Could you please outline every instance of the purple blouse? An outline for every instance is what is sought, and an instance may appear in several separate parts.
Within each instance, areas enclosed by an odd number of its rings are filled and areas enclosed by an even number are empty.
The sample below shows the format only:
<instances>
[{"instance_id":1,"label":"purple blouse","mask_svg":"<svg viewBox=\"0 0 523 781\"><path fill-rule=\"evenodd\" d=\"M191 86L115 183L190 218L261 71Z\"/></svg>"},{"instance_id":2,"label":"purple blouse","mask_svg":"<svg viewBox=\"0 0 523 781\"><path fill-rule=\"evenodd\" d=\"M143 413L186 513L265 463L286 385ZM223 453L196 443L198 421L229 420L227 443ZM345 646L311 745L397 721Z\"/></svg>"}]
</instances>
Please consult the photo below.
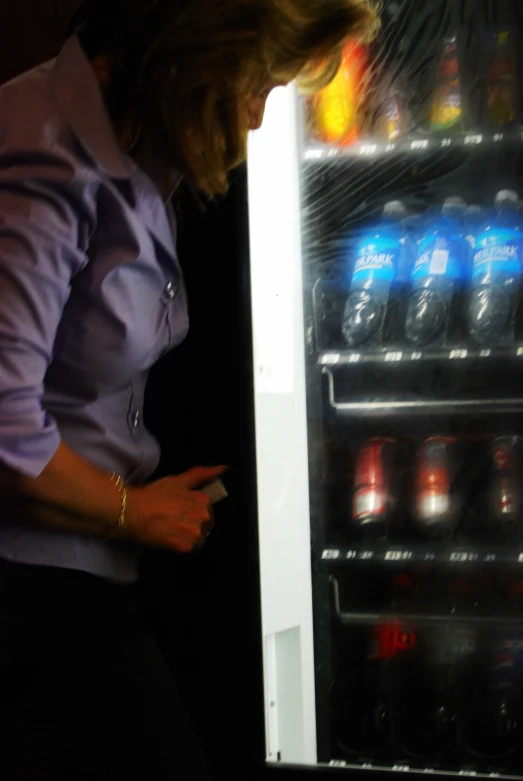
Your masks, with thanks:
<instances>
[{"instance_id":1,"label":"purple blouse","mask_svg":"<svg viewBox=\"0 0 523 781\"><path fill-rule=\"evenodd\" d=\"M159 462L158 444L143 425L144 390L149 368L161 355L184 340L188 327L186 295L175 248L175 224L151 178L122 152L115 137L95 74L75 35L67 41L57 59L32 70L0 88L0 461L23 474L37 477L52 458L61 440L89 461L105 470L118 472L130 483L146 482ZM2 516L0 503L0 557L22 562L78 569L125 583L136 579L136 550L90 537L24 525Z\"/></svg>"}]
</instances>

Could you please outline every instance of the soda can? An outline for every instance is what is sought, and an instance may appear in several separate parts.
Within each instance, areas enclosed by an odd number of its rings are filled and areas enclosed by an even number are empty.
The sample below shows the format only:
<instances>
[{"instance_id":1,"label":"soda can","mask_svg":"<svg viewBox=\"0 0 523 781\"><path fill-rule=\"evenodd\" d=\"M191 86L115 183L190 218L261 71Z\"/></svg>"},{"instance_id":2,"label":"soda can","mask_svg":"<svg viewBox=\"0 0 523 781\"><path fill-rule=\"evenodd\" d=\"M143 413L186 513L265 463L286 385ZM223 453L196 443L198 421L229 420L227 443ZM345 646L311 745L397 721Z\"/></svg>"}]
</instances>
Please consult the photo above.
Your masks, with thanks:
<instances>
[{"instance_id":1,"label":"soda can","mask_svg":"<svg viewBox=\"0 0 523 781\"><path fill-rule=\"evenodd\" d=\"M417 645L418 640L416 632L413 626L404 623L397 620L390 620L390 621L378 624L372 629L367 649L367 661L387 661L415 650Z\"/></svg>"},{"instance_id":2,"label":"soda can","mask_svg":"<svg viewBox=\"0 0 523 781\"><path fill-rule=\"evenodd\" d=\"M415 509L415 521L418 529L424 536L435 537L447 534L451 527L451 509L449 447L451 440L441 437L433 437L422 443L418 454Z\"/></svg>"},{"instance_id":3,"label":"soda can","mask_svg":"<svg viewBox=\"0 0 523 781\"><path fill-rule=\"evenodd\" d=\"M514 436L497 437L492 443L493 477L491 489L491 505L494 518L499 522L509 522L517 520L519 514L520 502L517 469L517 446L520 438Z\"/></svg>"},{"instance_id":4,"label":"soda can","mask_svg":"<svg viewBox=\"0 0 523 781\"><path fill-rule=\"evenodd\" d=\"M523 673L523 638L507 638L496 643L493 649L492 672L492 685L497 690L506 690L513 693L520 685L521 677Z\"/></svg>"},{"instance_id":5,"label":"soda can","mask_svg":"<svg viewBox=\"0 0 523 781\"><path fill-rule=\"evenodd\" d=\"M389 489L390 483L389 466L386 452L392 441L384 438L378 438L368 441L358 454L355 472L355 484L352 519L354 527L364 539L377 539L386 537L387 531L387 525L390 503Z\"/></svg>"}]
</instances>

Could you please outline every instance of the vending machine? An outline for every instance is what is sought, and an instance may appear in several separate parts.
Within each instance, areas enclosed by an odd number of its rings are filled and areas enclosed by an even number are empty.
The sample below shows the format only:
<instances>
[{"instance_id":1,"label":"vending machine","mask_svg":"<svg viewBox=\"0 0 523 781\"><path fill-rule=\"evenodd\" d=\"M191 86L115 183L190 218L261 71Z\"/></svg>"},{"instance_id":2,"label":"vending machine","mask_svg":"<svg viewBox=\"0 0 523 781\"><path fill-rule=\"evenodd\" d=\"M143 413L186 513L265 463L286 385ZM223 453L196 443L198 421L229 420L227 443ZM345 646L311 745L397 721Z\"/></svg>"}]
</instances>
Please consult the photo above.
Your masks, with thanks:
<instances>
[{"instance_id":1,"label":"vending machine","mask_svg":"<svg viewBox=\"0 0 523 781\"><path fill-rule=\"evenodd\" d=\"M523 777L523 4L518 0L383 0L381 32L373 44L347 43L336 81L314 96L301 96L294 86L276 90L269 100L264 127L249 140L249 192L257 467L267 763L335 768L337 772L384 771Z\"/></svg>"}]
</instances>

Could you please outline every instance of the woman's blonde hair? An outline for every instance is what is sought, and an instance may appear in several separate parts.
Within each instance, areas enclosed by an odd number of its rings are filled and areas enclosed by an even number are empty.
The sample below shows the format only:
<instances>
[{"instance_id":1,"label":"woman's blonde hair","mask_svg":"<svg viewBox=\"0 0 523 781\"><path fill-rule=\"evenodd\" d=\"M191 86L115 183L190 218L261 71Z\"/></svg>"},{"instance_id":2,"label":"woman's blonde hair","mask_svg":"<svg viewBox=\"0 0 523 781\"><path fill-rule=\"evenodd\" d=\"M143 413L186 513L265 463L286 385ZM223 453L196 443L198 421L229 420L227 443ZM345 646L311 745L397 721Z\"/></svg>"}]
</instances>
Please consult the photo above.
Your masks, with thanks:
<instances>
[{"instance_id":1,"label":"woman's blonde hair","mask_svg":"<svg viewBox=\"0 0 523 781\"><path fill-rule=\"evenodd\" d=\"M208 196L224 193L227 188L229 171L245 159L248 124L248 96L255 97L264 90L268 82L285 83L297 77L301 87L309 91L323 86L333 78L339 66L343 44L352 37L363 39L372 37L377 27L377 15L371 0L91 0L80 9L71 30L81 23L81 39L90 57L103 53L109 56L112 76L106 99L113 119L131 155L138 161L152 150L165 165L182 173L194 187Z\"/></svg>"}]
</instances>

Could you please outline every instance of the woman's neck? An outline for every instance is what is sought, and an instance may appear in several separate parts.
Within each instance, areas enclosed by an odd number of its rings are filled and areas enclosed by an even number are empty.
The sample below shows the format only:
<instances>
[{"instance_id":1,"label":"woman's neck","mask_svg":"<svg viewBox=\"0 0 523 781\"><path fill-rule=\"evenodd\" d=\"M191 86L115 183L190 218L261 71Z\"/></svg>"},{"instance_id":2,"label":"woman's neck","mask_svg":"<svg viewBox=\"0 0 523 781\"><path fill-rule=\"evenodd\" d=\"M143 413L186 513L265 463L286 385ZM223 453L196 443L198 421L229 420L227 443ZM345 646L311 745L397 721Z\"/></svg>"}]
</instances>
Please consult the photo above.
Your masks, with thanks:
<instances>
[{"instance_id":1,"label":"woman's neck","mask_svg":"<svg viewBox=\"0 0 523 781\"><path fill-rule=\"evenodd\" d=\"M178 181L178 177L161 165L149 154L146 168L148 174L154 181L165 201L169 199ZM91 64L105 100L107 104L110 93L111 79L111 68L109 56L103 53L97 55L91 62ZM129 136L125 127L116 127L113 117L113 128L120 147L127 155L129 147ZM135 160L136 164L142 164L141 160ZM111 114L111 107L107 106L110 116Z\"/></svg>"},{"instance_id":2,"label":"woman's neck","mask_svg":"<svg viewBox=\"0 0 523 781\"><path fill-rule=\"evenodd\" d=\"M102 88L106 88L110 81L110 65L108 56L104 54L98 54L91 62L94 71L98 81Z\"/></svg>"}]
</instances>

